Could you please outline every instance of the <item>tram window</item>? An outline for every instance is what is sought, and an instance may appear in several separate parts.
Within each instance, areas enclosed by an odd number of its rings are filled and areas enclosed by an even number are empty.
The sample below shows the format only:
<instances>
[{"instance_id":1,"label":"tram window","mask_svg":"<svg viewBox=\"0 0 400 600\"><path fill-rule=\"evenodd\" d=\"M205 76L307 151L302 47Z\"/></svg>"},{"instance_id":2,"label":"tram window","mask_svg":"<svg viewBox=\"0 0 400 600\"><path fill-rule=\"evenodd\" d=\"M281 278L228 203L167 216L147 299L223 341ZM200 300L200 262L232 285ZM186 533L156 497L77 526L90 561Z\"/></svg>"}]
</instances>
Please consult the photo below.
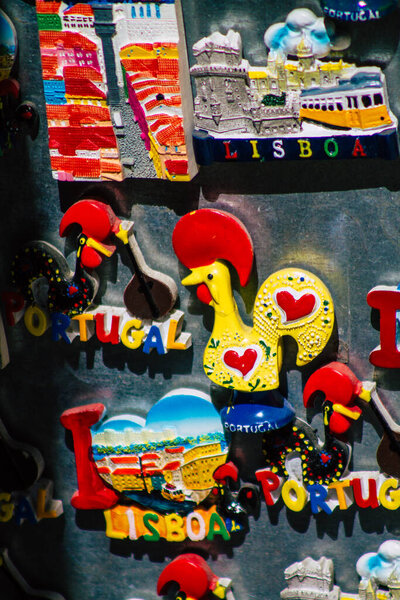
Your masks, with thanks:
<instances>
[{"instance_id":1,"label":"tram window","mask_svg":"<svg viewBox=\"0 0 400 600\"><path fill-rule=\"evenodd\" d=\"M341 102L337 102L336 105L338 111L343 111L343 106Z\"/></svg>"},{"instance_id":2,"label":"tram window","mask_svg":"<svg viewBox=\"0 0 400 600\"><path fill-rule=\"evenodd\" d=\"M355 97L349 96L348 99L349 104L349 108L358 108L357 97Z\"/></svg>"},{"instance_id":3,"label":"tram window","mask_svg":"<svg viewBox=\"0 0 400 600\"><path fill-rule=\"evenodd\" d=\"M315 109L318 110L320 109L320 104L318 103L315 104Z\"/></svg>"},{"instance_id":4,"label":"tram window","mask_svg":"<svg viewBox=\"0 0 400 600\"><path fill-rule=\"evenodd\" d=\"M362 102L364 106L366 108L372 105L372 101L370 96L364 95L362 97Z\"/></svg>"},{"instance_id":5,"label":"tram window","mask_svg":"<svg viewBox=\"0 0 400 600\"><path fill-rule=\"evenodd\" d=\"M383 99L382 94L378 93L374 94L374 104L376 105L383 104Z\"/></svg>"},{"instance_id":6,"label":"tram window","mask_svg":"<svg viewBox=\"0 0 400 600\"><path fill-rule=\"evenodd\" d=\"M335 109L333 104L329 104L328 107L329 111L334 111Z\"/></svg>"},{"instance_id":7,"label":"tram window","mask_svg":"<svg viewBox=\"0 0 400 600\"><path fill-rule=\"evenodd\" d=\"M311 101L308 106L309 109L313 109L314 107L313 103Z\"/></svg>"},{"instance_id":8,"label":"tram window","mask_svg":"<svg viewBox=\"0 0 400 600\"><path fill-rule=\"evenodd\" d=\"M321 109L324 111L328 110L327 109L326 105L322 105Z\"/></svg>"},{"instance_id":9,"label":"tram window","mask_svg":"<svg viewBox=\"0 0 400 600\"><path fill-rule=\"evenodd\" d=\"M302 103L302 108L306 109L307 108L307 104L306 103Z\"/></svg>"}]
</instances>

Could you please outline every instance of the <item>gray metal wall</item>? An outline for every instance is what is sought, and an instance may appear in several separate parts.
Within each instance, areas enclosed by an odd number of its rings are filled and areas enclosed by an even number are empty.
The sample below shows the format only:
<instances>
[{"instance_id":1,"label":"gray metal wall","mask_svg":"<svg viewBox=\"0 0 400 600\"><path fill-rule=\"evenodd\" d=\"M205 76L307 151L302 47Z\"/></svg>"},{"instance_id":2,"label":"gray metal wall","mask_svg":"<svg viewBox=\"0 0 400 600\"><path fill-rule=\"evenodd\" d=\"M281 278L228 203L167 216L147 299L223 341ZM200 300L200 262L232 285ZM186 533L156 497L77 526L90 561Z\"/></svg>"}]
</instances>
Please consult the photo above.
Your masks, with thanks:
<instances>
[{"instance_id":1,"label":"gray metal wall","mask_svg":"<svg viewBox=\"0 0 400 600\"><path fill-rule=\"evenodd\" d=\"M178 283L182 270L171 248L171 232L180 215L198 207L223 207L243 220L255 243L257 269L248 294L255 293L258 281L287 264L303 266L318 273L330 289L335 302L341 355L361 379L376 378L382 396L399 416L400 378L398 371L376 371L368 361L369 352L378 344L378 332L372 327L365 295L378 283L397 284L400 279L400 160L389 162L366 160L220 165L204 168L192 183L173 184L164 181L132 180L110 187L116 198L113 206L118 214L135 219L137 238L151 265L171 275ZM151 545L139 542L117 542L105 537L103 517L96 510L78 514L68 502L76 487L74 456L58 417L67 408L101 400L111 416L128 411L145 415L158 398L175 387L191 385L208 392L210 383L202 371L202 353L208 337L212 314L196 301L191 291L179 285L180 306L186 315L185 330L193 333L193 349L160 356L100 344L95 340L69 345L51 342L49 334L34 339L21 324L7 331L12 363L0 374L0 417L14 437L38 447L46 459L45 475L55 481L55 498L63 499L65 514L57 520L44 520L37 524L0 523L0 545L5 545L26 579L38 587L57 590L68 600L126 600L133 597L149 600L156 597L156 580L167 560L188 548L188 544ZM283 570L287 565L308 555L318 558L323 555L334 559L337 582L347 591L356 591L355 561L363 552L376 550L382 541L400 536L398 511L350 509L332 514L313 516L306 510L295 515L282 506L268 512L264 504L258 521L250 520L250 530L239 544L200 545L217 573L234 579L236 598L246 600L278 599L284 585ZM73 246L58 237L58 224L65 210L87 187L80 184L58 184L50 177L35 9L21 0L3 0L1 6L15 22L20 42L20 76L23 94L38 104L43 118L39 138L0 158L1 246L0 290L9 288L9 262L22 243L31 239L45 239L73 257ZM245 56L254 65L266 61L262 37L267 26L284 17L290 9L305 5L318 11L318 2L213 0L183 0L188 47L204 35L234 27L242 33ZM398 47L400 16L399 10L380 22L348 26L355 40L345 56L364 64L376 63L385 68L392 109L400 115L400 55ZM376 470L375 451L380 436L367 418L355 433L353 468ZM121 295L130 273L126 265L112 259L102 273L107 280L102 299L103 304L123 303ZM305 415L301 400L302 374L289 363L283 383L300 417ZM20 598L19 593L0 576L0 597L9 600ZM312 421L322 430L318 416ZM251 297L245 299L251 308Z\"/></svg>"}]
</instances>

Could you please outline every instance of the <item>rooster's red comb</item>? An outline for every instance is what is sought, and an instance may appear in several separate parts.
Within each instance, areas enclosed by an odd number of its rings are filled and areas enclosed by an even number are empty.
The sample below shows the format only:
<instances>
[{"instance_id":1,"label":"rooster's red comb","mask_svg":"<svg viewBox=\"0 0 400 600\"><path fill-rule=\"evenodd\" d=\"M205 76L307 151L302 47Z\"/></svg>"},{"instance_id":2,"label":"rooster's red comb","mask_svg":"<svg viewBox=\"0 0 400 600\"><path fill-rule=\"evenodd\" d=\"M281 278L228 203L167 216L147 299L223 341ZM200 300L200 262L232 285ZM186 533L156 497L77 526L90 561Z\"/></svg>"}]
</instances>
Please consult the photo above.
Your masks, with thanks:
<instances>
[{"instance_id":1,"label":"rooster's red comb","mask_svg":"<svg viewBox=\"0 0 400 600\"><path fill-rule=\"evenodd\" d=\"M188 553L179 556L166 566L159 577L157 584L157 591L158 595L167 595L169 586L173 582L178 583L180 591L185 593L187 597L198 600L202 600L213 587L218 580L217 576L213 572L205 560L199 555Z\"/></svg>"},{"instance_id":2,"label":"rooster's red comb","mask_svg":"<svg viewBox=\"0 0 400 600\"><path fill-rule=\"evenodd\" d=\"M239 276L241 285L245 286L248 282L252 268L254 255L252 240L246 228L238 218L224 211L216 209L201 209L188 213L179 220L173 232L172 241L175 253L180 261L189 268L211 265L217 259L229 261L235 268Z\"/></svg>"},{"instance_id":3,"label":"rooster's red comb","mask_svg":"<svg viewBox=\"0 0 400 600\"><path fill-rule=\"evenodd\" d=\"M345 405L349 404L352 400L360 394L362 390L362 384L356 376L347 365L339 362L332 362L316 370L309 378L304 388L303 395L304 406L308 407L313 405L314 398L316 393L320 392L324 394L326 399L334 403Z\"/></svg>"},{"instance_id":4,"label":"rooster's red comb","mask_svg":"<svg viewBox=\"0 0 400 600\"><path fill-rule=\"evenodd\" d=\"M67 235L70 227L74 224L79 224L82 228L83 233L99 241L103 241L113 233L117 233L119 228L120 220L115 214L109 205L94 199L84 199L72 205L65 213L60 223L59 232L61 237Z\"/></svg>"}]
</instances>

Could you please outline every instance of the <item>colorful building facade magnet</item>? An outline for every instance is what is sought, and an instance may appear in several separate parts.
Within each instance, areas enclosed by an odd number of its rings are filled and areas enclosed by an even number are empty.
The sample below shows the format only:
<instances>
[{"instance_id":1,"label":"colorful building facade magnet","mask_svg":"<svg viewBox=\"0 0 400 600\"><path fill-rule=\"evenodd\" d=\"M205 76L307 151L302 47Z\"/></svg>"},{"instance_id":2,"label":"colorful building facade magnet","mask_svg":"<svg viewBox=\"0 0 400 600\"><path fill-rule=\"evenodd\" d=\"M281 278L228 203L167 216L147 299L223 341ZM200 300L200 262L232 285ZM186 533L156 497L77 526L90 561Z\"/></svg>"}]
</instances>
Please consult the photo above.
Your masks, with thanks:
<instances>
[{"instance_id":1,"label":"colorful building facade magnet","mask_svg":"<svg viewBox=\"0 0 400 600\"><path fill-rule=\"evenodd\" d=\"M106 482L123 495L145 506L152 506L158 510L169 510L173 508L179 512L186 512L207 498L210 494L215 484L213 473L226 460L227 448L219 417L208 396L194 390L186 389L178 389L165 396L154 405L147 415L145 423L140 419L126 416L109 419L92 430L92 440L93 456L100 475Z\"/></svg>"},{"instance_id":2,"label":"colorful building facade magnet","mask_svg":"<svg viewBox=\"0 0 400 600\"><path fill-rule=\"evenodd\" d=\"M213 209L200 209L181 218L174 230L172 239L175 252L181 262L191 270L191 274L183 279L183 285L198 285L197 294L200 300L214 308L214 324L212 333L204 353L204 369L208 377L216 384L240 391L249 392L272 390L279 386L279 373L282 362L282 336L289 335L298 343L297 365L302 366L310 362L322 352L332 333L334 321L333 301L327 288L319 278L309 272L293 268L283 269L269 276L261 286L257 294L253 312L253 328L243 325L233 295L229 270L222 260L227 260L235 267L243 287L248 283L253 264L253 250L250 237L243 224L229 213Z\"/></svg>"},{"instance_id":3,"label":"colorful building facade magnet","mask_svg":"<svg viewBox=\"0 0 400 600\"><path fill-rule=\"evenodd\" d=\"M104 406L96 405L69 410L64 413L61 419L64 426L76 432L74 437L82 451L75 450L77 469L88 468L93 472L93 480L98 480L98 476L104 481L108 489L113 490L114 504L119 497L128 498L144 506L151 506L160 511L175 509L179 512L187 512L209 496L215 484L213 473L226 460L227 448L219 417L209 397L197 391L182 388L168 394L158 401L147 414L146 420L132 415L124 415L103 420ZM81 477L78 472L79 493L88 480L87 475ZM92 453L94 462L86 466L88 446ZM79 427L70 424L71 419L79 420ZM80 508L96 508L90 505ZM88 421L89 413L94 419Z\"/></svg>"},{"instance_id":4,"label":"colorful building facade magnet","mask_svg":"<svg viewBox=\"0 0 400 600\"><path fill-rule=\"evenodd\" d=\"M232 30L225 35L216 32L196 43L192 49L197 62L190 70L196 86L194 145L198 163L277 160L293 160L377 157L394 158L399 154L396 134L397 122L389 107L384 75L379 68L371 67L359 68L342 60L324 60L333 45L329 37L323 20L307 9L296 9L289 13L285 23L277 23L267 29L264 40L269 50L266 66L253 67L242 56L242 44L240 34ZM289 59L287 55L296 56L296 60Z\"/></svg>"},{"instance_id":5,"label":"colorful building facade magnet","mask_svg":"<svg viewBox=\"0 0 400 600\"><path fill-rule=\"evenodd\" d=\"M177 557L164 568L158 579L157 586L157 594L160 596L166 596L170 597L174 591L175 598L185 597L194 600L225 599L230 600L234 600L232 588L232 581L227 578L220 578L213 572L207 563L201 556L191 553L187 553ZM175 593L176 587L178 587L178 591Z\"/></svg>"},{"instance_id":6,"label":"colorful building facade magnet","mask_svg":"<svg viewBox=\"0 0 400 600\"><path fill-rule=\"evenodd\" d=\"M104 420L104 405L95 404L69 409L61 416L62 425L73 434L78 488L71 501L76 509L104 509L107 536L117 539L138 539L143 537L147 541L157 541L161 538L171 541L213 539L217 535L228 541L233 533L243 530L243 525L236 521L238 500L244 496L244 489L233 508L228 501L234 498L228 493L226 499L221 490L224 486L221 477L214 478L214 472L225 463L228 449L218 414L207 395L196 390L180 388L161 398L148 413L146 419L126 414ZM247 497L247 506L252 504Z\"/></svg>"},{"instance_id":7,"label":"colorful building facade magnet","mask_svg":"<svg viewBox=\"0 0 400 600\"><path fill-rule=\"evenodd\" d=\"M180 3L168 0L142 3L112 1L102 5L92 0L84 3L39 0L36 5L40 37L44 87L49 129L49 146L53 176L59 180L120 180L126 177L162 178L176 181L189 180L196 172L190 136L185 136L185 128L190 126L191 116L182 98L190 89L183 28L180 24Z\"/></svg>"}]
</instances>

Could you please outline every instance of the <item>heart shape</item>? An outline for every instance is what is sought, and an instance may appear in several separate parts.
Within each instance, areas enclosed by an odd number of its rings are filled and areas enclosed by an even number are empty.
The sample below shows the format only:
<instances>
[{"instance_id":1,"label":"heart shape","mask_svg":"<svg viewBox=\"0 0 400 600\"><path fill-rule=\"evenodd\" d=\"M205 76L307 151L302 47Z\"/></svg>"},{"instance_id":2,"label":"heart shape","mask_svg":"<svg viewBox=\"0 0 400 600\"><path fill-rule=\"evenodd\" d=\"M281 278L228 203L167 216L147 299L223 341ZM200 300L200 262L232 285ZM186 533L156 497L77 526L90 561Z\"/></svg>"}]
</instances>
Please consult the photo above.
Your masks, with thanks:
<instances>
[{"instance_id":1,"label":"heart shape","mask_svg":"<svg viewBox=\"0 0 400 600\"><path fill-rule=\"evenodd\" d=\"M79 291L77 287L73 285L70 285L68 289L68 293L70 297L74 295Z\"/></svg>"},{"instance_id":2,"label":"heart shape","mask_svg":"<svg viewBox=\"0 0 400 600\"><path fill-rule=\"evenodd\" d=\"M282 290L276 293L276 301L278 305L286 315L286 321L295 321L305 317L312 313L316 305L316 298L314 294L309 292L305 292L301 294L296 298L289 290Z\"/></svg>"},{"instance_id":3,"label":"heart shape","mask_svg":"<svg viewBox=\"0 0 400 600\"><path fill-rule=\"evenodd\" d=\"M226 365L227 366L239 371L242 375L244 377L251 372L255 365L258 358L258 352L253 348L247 348L241 355L235 350L231 349L226 351L223 356L223 360Z\"/></svg>"},{"instance_id":4,"label":"heart shape","mask_svg":"<svg viewBox=\"0 0 400 600\"><path fill-rule=\"evenodd\" d=\"M329 454L321 453L320 458L322 463L325 464L329 463L332 457Z\"/></svg>"}]
</instances>

